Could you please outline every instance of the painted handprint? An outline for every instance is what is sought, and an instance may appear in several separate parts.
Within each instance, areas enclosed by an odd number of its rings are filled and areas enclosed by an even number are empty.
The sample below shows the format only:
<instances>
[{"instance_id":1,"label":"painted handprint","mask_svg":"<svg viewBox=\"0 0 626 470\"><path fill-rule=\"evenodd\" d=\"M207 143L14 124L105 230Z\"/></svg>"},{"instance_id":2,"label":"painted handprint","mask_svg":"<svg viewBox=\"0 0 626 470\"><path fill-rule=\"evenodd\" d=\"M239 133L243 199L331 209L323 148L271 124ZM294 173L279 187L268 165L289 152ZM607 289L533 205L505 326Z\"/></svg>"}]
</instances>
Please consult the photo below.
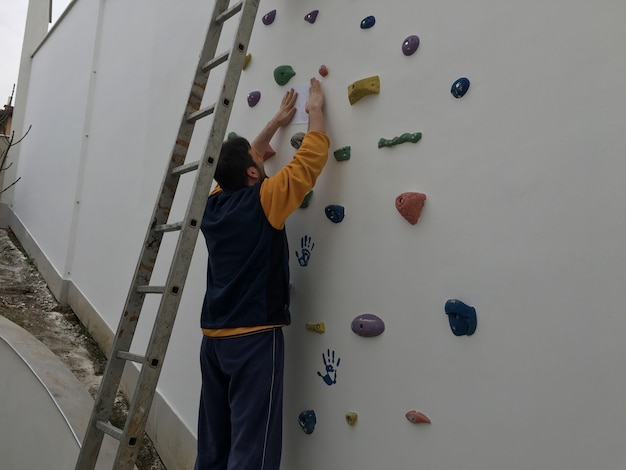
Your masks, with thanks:
<instances>
[{"instance_id":1,"label":"painted handprint","mask_svg":"<svg viewBox=\"0 0 626 470\"><path fill-rule=\"evenodd\" d=\"M327 356L323 352L322 357L325 368L325 374L323 375L318 370L317 375L321 377L328 386L332 385L336 383L337 369L340 363L340 359L338 356L335 363L335 351L327 350Z\"/></svg>"},{"instance_id":2,"label":"painted handprint","mask_svg":"<svg viewBox=\"0 0 626 470\"><path fill-rule=\"evenodd\" d=\"M310 236L306 235L301 238L301 255L296 250L296 256L301 267L307 267L311 254L314 247L314 244Z\"/></svg>"}]
</instances>

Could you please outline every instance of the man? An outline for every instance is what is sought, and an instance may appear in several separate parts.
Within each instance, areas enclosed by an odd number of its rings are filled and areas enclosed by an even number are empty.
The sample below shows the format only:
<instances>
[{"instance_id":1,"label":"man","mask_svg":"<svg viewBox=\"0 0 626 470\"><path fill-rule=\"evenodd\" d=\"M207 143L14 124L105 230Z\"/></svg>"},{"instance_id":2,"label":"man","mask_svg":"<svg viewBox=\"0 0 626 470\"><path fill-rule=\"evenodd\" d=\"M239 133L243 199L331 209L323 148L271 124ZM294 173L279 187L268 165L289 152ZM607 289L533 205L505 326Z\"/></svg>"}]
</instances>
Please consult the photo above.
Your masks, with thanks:
<instances>
[{"instance_id":1,"label":"man","mask_svg":"<svg viewBox=\"0 0 626 470\"><path fill-rule=\"evenodd\" d=\"M202 310L201 325L204 333L201 350L202 388L199 413L197 470L279 470L282 440L282 407L284 342L281 328L290 324L288 248L285 227L286 218L299 207L307 192L312 189L328 158L329 140L325 133L324 100L320 82L312 77L306 108L309 120L308 131L293 159L275 175L268 178L265 173L262 156L275 132L289 123L295 114L297 94L291 88L284 97L279 110L251 145L241 137L228 140L223 145L215 175L218 186L208 198L202 226L209 254L207 289Z\"/></svg>"}]
</instances>

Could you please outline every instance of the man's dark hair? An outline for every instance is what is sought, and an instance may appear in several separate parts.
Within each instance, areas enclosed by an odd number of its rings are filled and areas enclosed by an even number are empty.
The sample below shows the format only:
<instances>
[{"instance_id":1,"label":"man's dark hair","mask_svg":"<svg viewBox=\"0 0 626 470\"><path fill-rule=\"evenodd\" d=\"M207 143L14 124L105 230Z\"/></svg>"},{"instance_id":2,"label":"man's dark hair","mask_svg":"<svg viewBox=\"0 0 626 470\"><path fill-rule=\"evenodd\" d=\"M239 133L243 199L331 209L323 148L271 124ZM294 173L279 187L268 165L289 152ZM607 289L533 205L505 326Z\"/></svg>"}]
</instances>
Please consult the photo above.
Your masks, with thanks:
<instances>
[{"instance_id":1,"label":"man's dark hair","mask_svg":"<svg viewBox=\"0 0 626 470\"><path fill-rule=\"evenodd\" d=\"M224 142L221 151L214 177L223 190L236 190L248 186L247 168L256 166L254 161L249 152L250 146L249 142L244 137L234 137Z\"/></svg>"}]
</instances>

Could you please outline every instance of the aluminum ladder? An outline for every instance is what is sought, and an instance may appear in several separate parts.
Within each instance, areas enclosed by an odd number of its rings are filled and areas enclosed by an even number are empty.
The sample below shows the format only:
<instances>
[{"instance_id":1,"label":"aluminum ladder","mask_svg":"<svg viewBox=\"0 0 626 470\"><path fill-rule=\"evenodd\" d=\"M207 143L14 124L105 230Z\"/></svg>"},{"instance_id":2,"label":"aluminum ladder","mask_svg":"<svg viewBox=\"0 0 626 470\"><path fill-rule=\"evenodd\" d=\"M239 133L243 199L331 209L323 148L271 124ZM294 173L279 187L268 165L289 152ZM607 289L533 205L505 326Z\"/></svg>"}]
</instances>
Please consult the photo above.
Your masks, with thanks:
<instances>
[{"instance_id":1,"label":"aluminum ladder","mask_svg":"<svg viewBox=\"0 0 626 470\"><path fill-rule=\"evenodd\" d=\"M105 433L119 441L113 470L133 470L141 444L146 423L181 298L203 215L228 123L258 9L259 0L242 0L230 6L230 0L215 0L215 5L178 133L154 209L122 314L119 323L110 355L95 402L76 465L75 470L90 470L95 468ZM142 365L123 429L111 425L109 421L124 368L128 360ZM160 302L145 355L130 353L131 344L147 293L161 295ZM165 285L151 285L150 281L164 233L178 231L178 238ZM173 224L168 221L180 176L191 171L196 172L184 219ZM190 163L185 162L196 121L213 114L213 122L200 160ZM211 70L225 63L227 67L218 100L210 106L201 108L205 90ZM240 18L231 50L216 55L224 23L233 17Z\"/></svg>"}]
</instances>

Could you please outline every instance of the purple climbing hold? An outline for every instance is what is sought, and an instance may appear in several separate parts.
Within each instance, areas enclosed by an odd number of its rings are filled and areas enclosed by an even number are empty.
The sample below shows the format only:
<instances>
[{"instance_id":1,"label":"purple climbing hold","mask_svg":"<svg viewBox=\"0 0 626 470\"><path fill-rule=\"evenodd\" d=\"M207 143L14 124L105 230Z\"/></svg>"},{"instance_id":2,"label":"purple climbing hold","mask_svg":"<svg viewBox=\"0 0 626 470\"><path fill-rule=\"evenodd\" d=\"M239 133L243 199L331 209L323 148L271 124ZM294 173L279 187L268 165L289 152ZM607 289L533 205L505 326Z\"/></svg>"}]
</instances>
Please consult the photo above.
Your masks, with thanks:
<instances>
[{"instance_id":1,"label":"purple climbing hold","mask_svg":"<svg viewBox=\"0 0 626 470\"><path fill-rule=\"evenodd\" d=\"M313 10L304 17L304 20L312 24L315 23L319 10Z\"/></svg>"},{"instance_id":2,"label":"purple climbing hold","mask_svg":"<svg viewBox=\"0 0 626 470\"><path fill-rule=\"evenodd\" d=\"M262 19L263 24L267 25L271 25L274 21L276 16L276 10L272 10L263 16Z\"/></svg>"},{"instance_id":3,"label":"purple climbing hold","mask_svg":"<svg viewBox=\"0 0 626 470\"><path fill-rule=\"evenodd\" d=\"M254 107L259 101L261 96L261 92L259 91L251 91L247 96L247 100L248 104L250 107Z\"/></svg>"},{"instance_id":4,"label":"purple climbing hold","mask_svg":"<svg viewBox=\"0 0 626 470\"><path fill-rule=\"evenodd\" d=\"M362 20L360 24L360 28L363 29L368 29L374 26L374 25L376 21L374 16L368 16Z\"/></svg>"},{"instance_id":5,"label":"purple climbing hold","mask_svg":"<svg viewBox=\"0 0 626 470\"><path fill-rule=\"evenodd\" d=\"M385 325L382 319L373 314L360 314L352 320L351 327L352 331L356 334L363 337L372 337L380 335L385 329Z\"/></svg>"},{"instance_id":6,"label":"purple climbing hold","mask_svg":"<svg viewBox=\"0 0 626 470\"><path fill-rule=\"evenodd\" d=\"M419 46L420 41L418 36L412 35L407 37L404 41L402 45L402 51L405 56L410 56L416 51Z\"/></svg>"}]
</instances>

